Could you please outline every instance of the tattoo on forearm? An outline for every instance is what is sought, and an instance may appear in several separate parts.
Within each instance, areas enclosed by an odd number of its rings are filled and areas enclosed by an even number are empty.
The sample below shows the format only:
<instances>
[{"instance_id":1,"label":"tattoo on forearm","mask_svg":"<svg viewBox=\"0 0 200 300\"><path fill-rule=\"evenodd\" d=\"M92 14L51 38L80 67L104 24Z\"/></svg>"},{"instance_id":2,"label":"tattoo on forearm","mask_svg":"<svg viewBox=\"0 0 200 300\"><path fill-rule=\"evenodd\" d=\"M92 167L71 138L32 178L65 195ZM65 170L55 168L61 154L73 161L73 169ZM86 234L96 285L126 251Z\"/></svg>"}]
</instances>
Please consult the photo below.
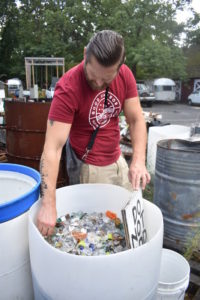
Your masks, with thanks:
<instances>
[{"instance_id":1,"label":"tattoo on forearm","mask_svg":"<svg viewBox=\"0 0 200 300\"><path fill-rule=\"evenodd\" d=\"M49 120L50 125L53 126L54 122L53 120Z\"/></svg>"},{"instance_id":2,"label":"tattoo on forearm","mask_svg":"<svg viewBox=\"0 0 200 300\"><path fill-rule=\"evenodd\" d=\"M41 182L40 192L40 196L43 197L45 192L45 191L48 187L45 181L45 177L49 176L47 175L49 174L45 174L44 171L44 159L42 158L41 157L40 166Z\"/></svg>"}]
</instances>

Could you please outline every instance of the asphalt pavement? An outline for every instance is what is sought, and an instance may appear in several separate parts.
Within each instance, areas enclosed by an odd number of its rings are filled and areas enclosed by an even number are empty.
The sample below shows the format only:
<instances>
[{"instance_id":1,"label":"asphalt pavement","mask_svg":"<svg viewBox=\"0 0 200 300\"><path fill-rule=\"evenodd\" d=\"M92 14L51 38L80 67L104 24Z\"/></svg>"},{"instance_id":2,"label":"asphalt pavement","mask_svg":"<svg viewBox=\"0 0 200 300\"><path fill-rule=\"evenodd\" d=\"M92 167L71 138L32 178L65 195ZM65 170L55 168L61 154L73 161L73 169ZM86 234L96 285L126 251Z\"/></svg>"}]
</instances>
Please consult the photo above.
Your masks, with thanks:
<instances>
[{"instance_id":1,"label":"asphalt pavement","mask_svg":"<svg viewBox=\"0 0 200 300\"><path fill-rule=\"evenodd\" d=\"M188 104L176 103L153 103L152 107L145 107L144 105L143 109L144 111L149 112L157 113L162 115L162 117L161 121L165 123L176 124L181 125L190 126L195 123L200 123L200 106L189 106Z\"/></svg>"}]
</instances>

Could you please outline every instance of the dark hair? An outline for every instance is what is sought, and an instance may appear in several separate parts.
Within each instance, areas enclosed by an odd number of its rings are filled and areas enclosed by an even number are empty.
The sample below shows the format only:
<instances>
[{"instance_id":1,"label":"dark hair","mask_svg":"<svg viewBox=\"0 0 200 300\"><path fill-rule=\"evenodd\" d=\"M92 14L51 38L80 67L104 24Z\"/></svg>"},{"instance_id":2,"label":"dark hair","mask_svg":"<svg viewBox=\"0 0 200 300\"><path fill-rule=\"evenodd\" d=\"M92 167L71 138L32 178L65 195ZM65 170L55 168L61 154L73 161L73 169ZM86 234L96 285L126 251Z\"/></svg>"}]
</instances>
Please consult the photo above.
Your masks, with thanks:
<instances>
[{"instance_id":1,"label":"dark hair","mask_svg":"<svg viewBox=\"0 0 200 300\"><path fill-rule=\"evenodd\" d=\"M125 53L123 37L119 34L113 31L109 30L102 30L104 31L97 32L91 39L89 43L86 48L86 64L90 59L91 55L95 55L94 56L101 65L106 66L111 66L118 62L119 60L119 66L123 64L125 57Z\"/></svg>"}]
</instances>

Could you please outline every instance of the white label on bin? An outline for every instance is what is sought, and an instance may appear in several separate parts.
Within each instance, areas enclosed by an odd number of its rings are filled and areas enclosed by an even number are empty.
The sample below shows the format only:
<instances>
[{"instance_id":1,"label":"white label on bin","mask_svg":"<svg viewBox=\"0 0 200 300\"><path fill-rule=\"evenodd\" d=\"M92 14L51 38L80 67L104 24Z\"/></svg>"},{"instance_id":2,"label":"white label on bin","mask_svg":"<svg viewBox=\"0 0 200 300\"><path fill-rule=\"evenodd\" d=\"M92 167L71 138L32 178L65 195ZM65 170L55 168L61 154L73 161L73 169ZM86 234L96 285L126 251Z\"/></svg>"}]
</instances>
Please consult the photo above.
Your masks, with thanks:
<instances>
[{"instance_id":1,"label":"white label on bin","mask_svg":"<svg viewBox=\"0 0 200 300\"><path fill-rule=\"evenodd\" d=\"M123 210L122 208L122 215L124 226L126 241L127 247L130 248L135 248L147 242L147 233L144 222L144 211L142 193L140 189L139 191L135 192L133 192L131 198L127 204Z\"/></svg>"}]
</instances>

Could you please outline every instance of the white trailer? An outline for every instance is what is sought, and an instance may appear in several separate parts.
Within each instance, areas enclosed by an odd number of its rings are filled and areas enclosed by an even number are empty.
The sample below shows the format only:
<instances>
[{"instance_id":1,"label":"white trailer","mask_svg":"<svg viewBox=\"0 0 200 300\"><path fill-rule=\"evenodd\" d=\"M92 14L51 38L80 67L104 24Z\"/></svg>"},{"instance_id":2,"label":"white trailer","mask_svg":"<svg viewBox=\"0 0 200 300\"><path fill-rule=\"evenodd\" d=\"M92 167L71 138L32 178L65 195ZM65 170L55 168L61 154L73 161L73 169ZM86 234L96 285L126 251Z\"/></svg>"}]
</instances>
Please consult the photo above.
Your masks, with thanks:
<instances>
[{"instance_id":1,"label":"white trailer","mask_svg":"<svg viewBox=\"0 0 200 300\"><path fill-rule=\"evenodd\" d=\"M161 78L154 80L153 87L154 87L155 99L157 101L164 101L168 102L175 101L176 95L176 85L174 81L170 79L166 78Z\"/></svg>"},{"instance_id":2,"label":"white trailer","mask_svg":"<svg viewBox=\"0 0 200 300\"><path fill-rule=\"evenodd\" d=\"M8 89L8 94L9 96L14 95L19 97L20 92L24 89L23 88L21 80L17 78L12 78L14 79L10 79L7 81Z\"/></svg>"}]
</instances>

